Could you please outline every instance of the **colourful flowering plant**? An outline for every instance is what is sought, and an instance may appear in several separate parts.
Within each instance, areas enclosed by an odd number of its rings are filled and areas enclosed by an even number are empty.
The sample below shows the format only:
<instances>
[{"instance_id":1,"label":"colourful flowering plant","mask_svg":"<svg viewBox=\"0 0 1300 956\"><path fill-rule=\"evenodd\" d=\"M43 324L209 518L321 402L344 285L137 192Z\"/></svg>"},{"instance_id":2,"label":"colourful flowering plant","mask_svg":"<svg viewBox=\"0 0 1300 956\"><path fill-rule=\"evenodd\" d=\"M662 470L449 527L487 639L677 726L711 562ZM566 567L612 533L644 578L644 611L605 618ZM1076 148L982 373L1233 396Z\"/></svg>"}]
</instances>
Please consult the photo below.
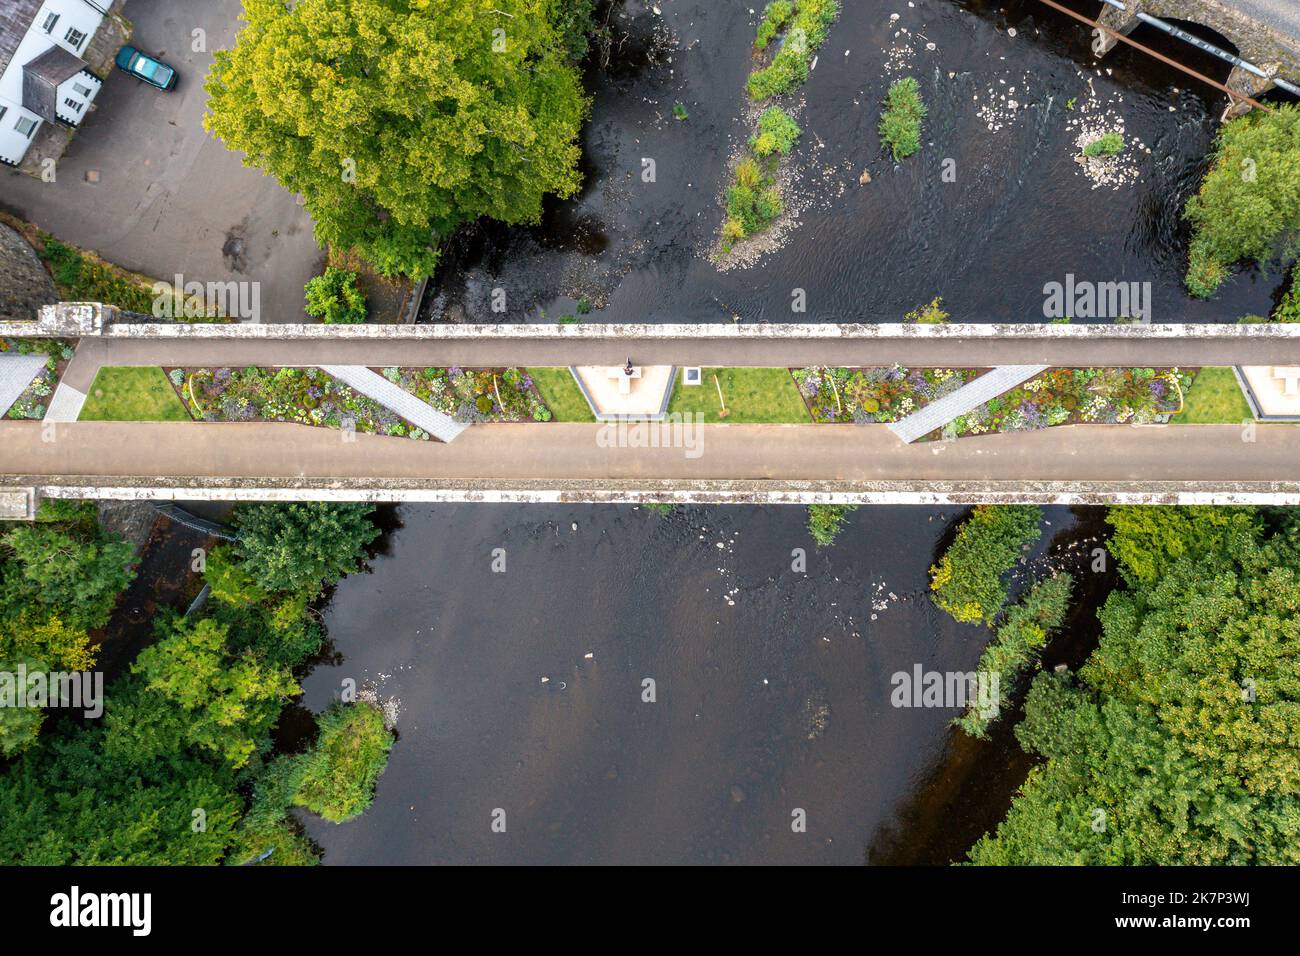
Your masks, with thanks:
<instances>
[{"instance_id":1,"label":"colourful flowering plant","mask_svg":"<svg viewBox=\"0 0 1300 956\"><path fill-rule=\"evenodd\" d=\"M965 369L910 369L897 365L890 368L845 368L815 367L792 369L792 375L816 423L854 422L894 422L966 383L978 375L978 371Z\"/></svg>"},{"instance_id":2,"label":"colourful flowering plant","mask_svg":"<svg viewBox=\"0 0 1300 956\"><path fill-rule=\"evenodd\" d=\"M194 418L207 421L279 421L333 428L350 427L360 432L427 440L430 436L395 413L316 368L254 368L170 369L167 374ZM488 370L384 368L379 374L433 407L462 421L550 421L551 415L527 374L518 369Z\"/></svg>"},{"instance_id":3,"label":"colourful flowering plant","mask_svg":"<svg viewBox=\"0 0 1300 956\"><path fill-rule=\"evenodd\" d=\"M950 423L944 431L956 435L1035 429L1070 423L1147 423L1165 420L1181 409L1183 392L1190 386L1192 374L1176 368L1053 368L987 402Z\"/></svg>"}]
</instances>

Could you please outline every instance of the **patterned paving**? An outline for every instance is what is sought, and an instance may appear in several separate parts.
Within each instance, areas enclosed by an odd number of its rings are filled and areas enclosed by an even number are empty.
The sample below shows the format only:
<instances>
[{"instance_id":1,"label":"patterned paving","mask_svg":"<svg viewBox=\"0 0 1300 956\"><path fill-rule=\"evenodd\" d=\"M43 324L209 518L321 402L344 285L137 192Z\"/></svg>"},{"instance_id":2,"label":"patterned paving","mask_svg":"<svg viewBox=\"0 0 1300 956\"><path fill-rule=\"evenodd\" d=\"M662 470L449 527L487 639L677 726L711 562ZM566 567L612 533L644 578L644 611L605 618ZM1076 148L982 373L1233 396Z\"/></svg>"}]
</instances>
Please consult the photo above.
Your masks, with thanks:
<instances>
[{"instance_id":1,"label":"patterned paving","mask_svg":"<svg viewBox=\"0 0 1300 956\"><path fill-rule=\"evenodd\" d=\"M1014 365L997 367L954 392L927 405L918 411L888 426L902 441L910 443L935 430L989 400L1013 388L1046 370L1050 366L1038 365Z\"/></svg>"},{"instance_id":2,"label":"patterned paving","mask_svg":"<svg viewBox=\"0 0 1300 956\"><path fill-rule=\"evenodd\" d=\"M445 442L453 441L467 426L438 411L393 383L364 366L319 366L322 370L362 394L374 400L435 437Z\"/></svg>"}]
</instances>

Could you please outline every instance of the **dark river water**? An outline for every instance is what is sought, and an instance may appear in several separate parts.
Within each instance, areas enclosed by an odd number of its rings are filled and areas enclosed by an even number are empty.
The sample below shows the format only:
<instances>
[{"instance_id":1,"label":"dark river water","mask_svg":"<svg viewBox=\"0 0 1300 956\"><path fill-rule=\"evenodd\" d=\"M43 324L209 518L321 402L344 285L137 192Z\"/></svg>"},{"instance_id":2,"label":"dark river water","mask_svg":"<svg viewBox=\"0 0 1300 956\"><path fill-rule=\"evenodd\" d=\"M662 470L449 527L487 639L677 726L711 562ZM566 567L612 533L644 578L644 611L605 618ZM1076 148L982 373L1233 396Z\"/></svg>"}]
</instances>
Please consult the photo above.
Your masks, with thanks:
<instances>
[{"instance_id":1,"label":"dark river water","mask_svg":"<svg viewBox=\"0 0 1300 956\"><path fill-rule=\"evenodd\" d=\"M947 726L957 710L894 708L890 675L902 669L971 670L989 632L954 623L926 598L929 567L962 509L862 508L833 548L816 552L804 528L804 508L691 507L666 518L629 506L459 506L402 507L370 571L344 579L324 611L334 654L306 678L303 705L319 712L349 678L399 702L398 738L372 808L343 826L304 818L327 863L860 863L869 860L946 863L999 818L1028 765L1012 744L969 745ZM1070 557L1090 549L1100 512L1052 508L1042 543L1019 573L1075 564ZM791 571L793 548L808 549L807 573ZM806 811L807 833L792 832L794 810ZM505 549L505 573L491 571L495 548ZM505 810L506 833L490 829L497 809ZM654 680L655 702L642 701L644 679ZM1084 581L1082 605L1099 589Z\"/></svg>"},{"instance_id":2,"label":"dark river water","mask_svg":"<svg viewBox=\"0 0 1300 956\"><path fill-rule=\"evenodd\" d=\"M939 294L956 319L977 322L1043 320L1044 283L1064 280L1150 282L1153 321L1222 322L1267 312L1282 283L1280 275L1244 269L1209 303L1189 298L1181 286L1188 236L1180 217L1184 201L1200 182L1226 96L1124 45L1098 63L1091 57L1089 29L1031 0L998 4L977 0L846 0L795 107L804 135L791 158L795 175L786 197L800 212L780 247L743 268L720 271L708 259L723 215L719 200L735 150L753 130L743 111L759 0L661 0L662 17L637 0L615 4L608 21L621 38L607 69L587 70L595 105L584 135L588 182L581 197L552 205L538 228L477 227L463 234L426 296L422 317L484 321L557 319L583 296L599 306L591 320L664 322L729 320L892 321ZM1090 99L1097 114L1122 123L1138 178L1119 188L1095 188L1074 162L1076 123ZM876 129L880 101L891 79L915 75L930 109L922 153L897 167L882 155ZM1222 82L1227 65L1143 25L1133 36ZM1011 90L1019 108L996 116L992 132L979 110ZM491 290L506 290L508 313L491 312ZM807 292L807 313L790 311L794 288ZM642 182L642 159L655 162L655 182ZM677 101L690 113L685 122L671 116ZM1075 6L1094 16L1100 3ZM942 178L947 159L956 181Z\"/></svg>"}]
</instances>

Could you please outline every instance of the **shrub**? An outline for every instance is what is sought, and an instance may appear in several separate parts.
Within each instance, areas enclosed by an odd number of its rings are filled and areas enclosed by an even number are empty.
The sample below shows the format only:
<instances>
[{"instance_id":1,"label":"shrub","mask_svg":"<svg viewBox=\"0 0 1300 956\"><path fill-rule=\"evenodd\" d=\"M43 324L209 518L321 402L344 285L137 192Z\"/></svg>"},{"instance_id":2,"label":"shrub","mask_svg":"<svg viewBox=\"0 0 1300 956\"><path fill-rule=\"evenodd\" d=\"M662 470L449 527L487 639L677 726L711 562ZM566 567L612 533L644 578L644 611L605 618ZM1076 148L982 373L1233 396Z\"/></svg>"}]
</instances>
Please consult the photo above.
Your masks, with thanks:
<instances>
[{"instance_id":1,"label":"shrub","mask_svg":"<svg viewBox=\"0 0 1300 956\"><path fill-rule=\"evenodd\" d=\"M1118 132L1108 132L1099 138L1087 144L1084 148L1084 155L1088 157L1111 156L1118 154L1124 147L1123 137Z\"/></svg>"},{"instance_id":2,"label":"shrub","mask_svg":"<svg viewBox=\"0 0 1300 956\"><path fill-rule=\"evenodd\" d=\"M1038 582L1022 600L1008 611L1005 622L1000 625L994 638L986 647L977 666L977 674L997 676L997 694L991 703L999 710L1016 680L1037 658L1053 631L1060 627L1068 610L1073 580L1069 574L1062 573ZM998 715L981 713L979 705L973 704L956 723L969 735L982 738L986 736L987 727Z\"/></svg>"},{"instance_id":3,"label":"shrub","mask_svg":"<svg viewBox=\"0 0 1300 956\"><path fill-rule=\"evenodd\" d=\"M754 46L757 51L764 51L768 45L786 25L793 13L793 4L788 0L774 0L765 8L763 18L759 24Z\"/></svg>"},{"instance_id":4,"label":"shrub","mask_svg":"<svg viewBox=\"0 0 1300 956\"><path fill-rule=\"evenodd\" d=\"M123 310L148 315L153 313L154 290L128 274L48 235L42 234L43 250L40 256L48 265L61 298L67 301L88 301L117 306Z\"/></svg>"},{"instance_id":5,"label":"shrub","mask_svg":"<svg viewBox=\"0 0 1300 956\"><path fill-rule=\"evenodd\" d=\"M1042 510L1036 506L976 506L969 521L960 528L952 544L937 565L931 568L931 588L936 605L960 622L993 621L1000 612L1007 598L1007 588L1001 579L1020 557L1025 546L1039 539Z\"/></svg>"},{"instance_id":6,"label":"shrub","mask_svg":"<svg viewBox=\"0 0 1300 956\"><path fill-rule=\"evenodd\" d=\"M747 82L747 89L751 99L760 100L790 92L807 80L812 56L825 40L829 32L829 27L838 13L838 3L834 0L796 0L794 13L789 22L785 40L770 65L751 74Z\"/></svg>"},{"instance_id":7,"label":"shrub","mask_svg":"<svg viewBox=\"0 0 1300 956\"><path fill-rule=\"evenodd\" d=\"M306 299L306 311L309 315L320 318L327 324L363 324L367 317L367 307L364 294L358 286L356 273L330 266L322 275L310 280L305 287Z\"/></svg>"},{"instance_id":8,"label":"shrub","mask_svg":"<svg viewBox=\"0 0 1300 956\"><path fill-rule=\"evenodd\" d=\"M777 106L771 106L760 117L758 134L750 138L749 145L758 156L765 157L775 152L784 155L790 150L802 132L793 119L784 110Z\"/></svg>"},{"instance_id":9,"label":"shrub","mask_svg":"<svg viewBox=\"0 0 1300 956\"><path fill-rule=\"evenodd\" d=\"M1300 264L1297 264L1291 274L1291 286L1283 296L1272 316L1273 321L1287 323L1300 323Z\"/></svg>"},{"instance_id":10,"label":"shrub","mask_svg":"<svg viewBox=\"0 0 1300 956\"><path fill-rule=\"evenodd\" d=\"M375 784L386 767L393 740L392 734L385 726L382 712L372 704L361 702L351 705L334 705L319 718L319 738L310 750L300 758L299 777L292 801L335 823L340 823L357 816L373 803Z\"/></svg>"},{"instance_id":11,"label":"shrub","mask_svg":"<svg viewBox=\"0 0 1300 956\"><path fill-rule=\"evenodd\" d=\"M927 305L922 306L906 314L904 318L905 323L918 324L945 324L951 315L941 308L942 298L938 296Z\"/></svg>"},{"instance_id":12,"label":"shrub","mask_svg":"<svg viewBox=\"0 0 1300 956\"><path fill-rule=\"evenodd\" d=\"M857 506L853 505L808 505L808 531L819 547L832 545L846 522L848 514L856 510Z\"/></svg>"},{"instance_id":13,"label":"shrub","mask_svg":"<svg viewBox=\"0 0 1300 956\"><path fill-rule=\"evenodd\" d=\"M1190 293L1201 298L1211 296L1227 276L1232 264L1245 259L1263 263L1278 253L1293 256L1300 237L1300 178L1295 172L1300 166L1300 106L1280 105L1271 113L1255 112L1224 125L1216 141L1214 161L1197 194L1189 198L1183 212L1194 228L1185 283Z\"/></svg>"},{"instance_id":14,"label":"shrub","mask_svg":"<svg viewBox=\"0 0 1300 956\"><path fill-rule=\"evenodd\" d=\"M890 151L895 161L911 156L920 149L921 124L928 111L922 100L917 81L911 77L905 77L894 82L889 88L885 101L885 109L882 114L878 128L883 147Z\"/></svg>"}]
</instances>

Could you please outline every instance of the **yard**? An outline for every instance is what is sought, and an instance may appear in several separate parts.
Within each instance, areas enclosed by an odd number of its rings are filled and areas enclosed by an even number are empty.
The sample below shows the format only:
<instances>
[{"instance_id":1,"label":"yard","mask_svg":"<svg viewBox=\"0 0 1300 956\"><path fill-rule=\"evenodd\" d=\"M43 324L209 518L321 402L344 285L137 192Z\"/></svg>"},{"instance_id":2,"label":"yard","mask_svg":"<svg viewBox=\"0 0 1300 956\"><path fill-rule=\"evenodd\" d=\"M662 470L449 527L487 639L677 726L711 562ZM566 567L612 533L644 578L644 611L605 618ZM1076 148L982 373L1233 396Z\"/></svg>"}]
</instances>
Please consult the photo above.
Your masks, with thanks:
<instances>
[{"instance_id":1,"label":"yard","mask_svg":"<svg viewBox=\"0 0 1300 956\"><path fill-rule=\"evenodd\" d=\"M669 413L702 415L706 423L808 423L810 418L807 408L786 368L703 368L701 384L694 386L682 385L680 369L668 407Z\"/></svg>"},{"instance_id":2,"label":"yard","mask_svg":"<svg viewBox=\"0 0 1300 956\"><path fill-rule=\"evenodd\" d=\"M1204 368L1197 374L1186 396L1183 410L1171 420L1175 424L1236 424L1252 420L1253 416L1232 369L1227 367Z\"/></svg>"},{"instance_id":3,"label":"yard","mask_svg":"<svg viewBox=\"0 0 1300 956\"><path fill-rule=\"evenodd\" d=\"M79 417L79 421L191 421L190 416L160 367L103 367L98 372Z\"/></svg>"}]
</instances>

